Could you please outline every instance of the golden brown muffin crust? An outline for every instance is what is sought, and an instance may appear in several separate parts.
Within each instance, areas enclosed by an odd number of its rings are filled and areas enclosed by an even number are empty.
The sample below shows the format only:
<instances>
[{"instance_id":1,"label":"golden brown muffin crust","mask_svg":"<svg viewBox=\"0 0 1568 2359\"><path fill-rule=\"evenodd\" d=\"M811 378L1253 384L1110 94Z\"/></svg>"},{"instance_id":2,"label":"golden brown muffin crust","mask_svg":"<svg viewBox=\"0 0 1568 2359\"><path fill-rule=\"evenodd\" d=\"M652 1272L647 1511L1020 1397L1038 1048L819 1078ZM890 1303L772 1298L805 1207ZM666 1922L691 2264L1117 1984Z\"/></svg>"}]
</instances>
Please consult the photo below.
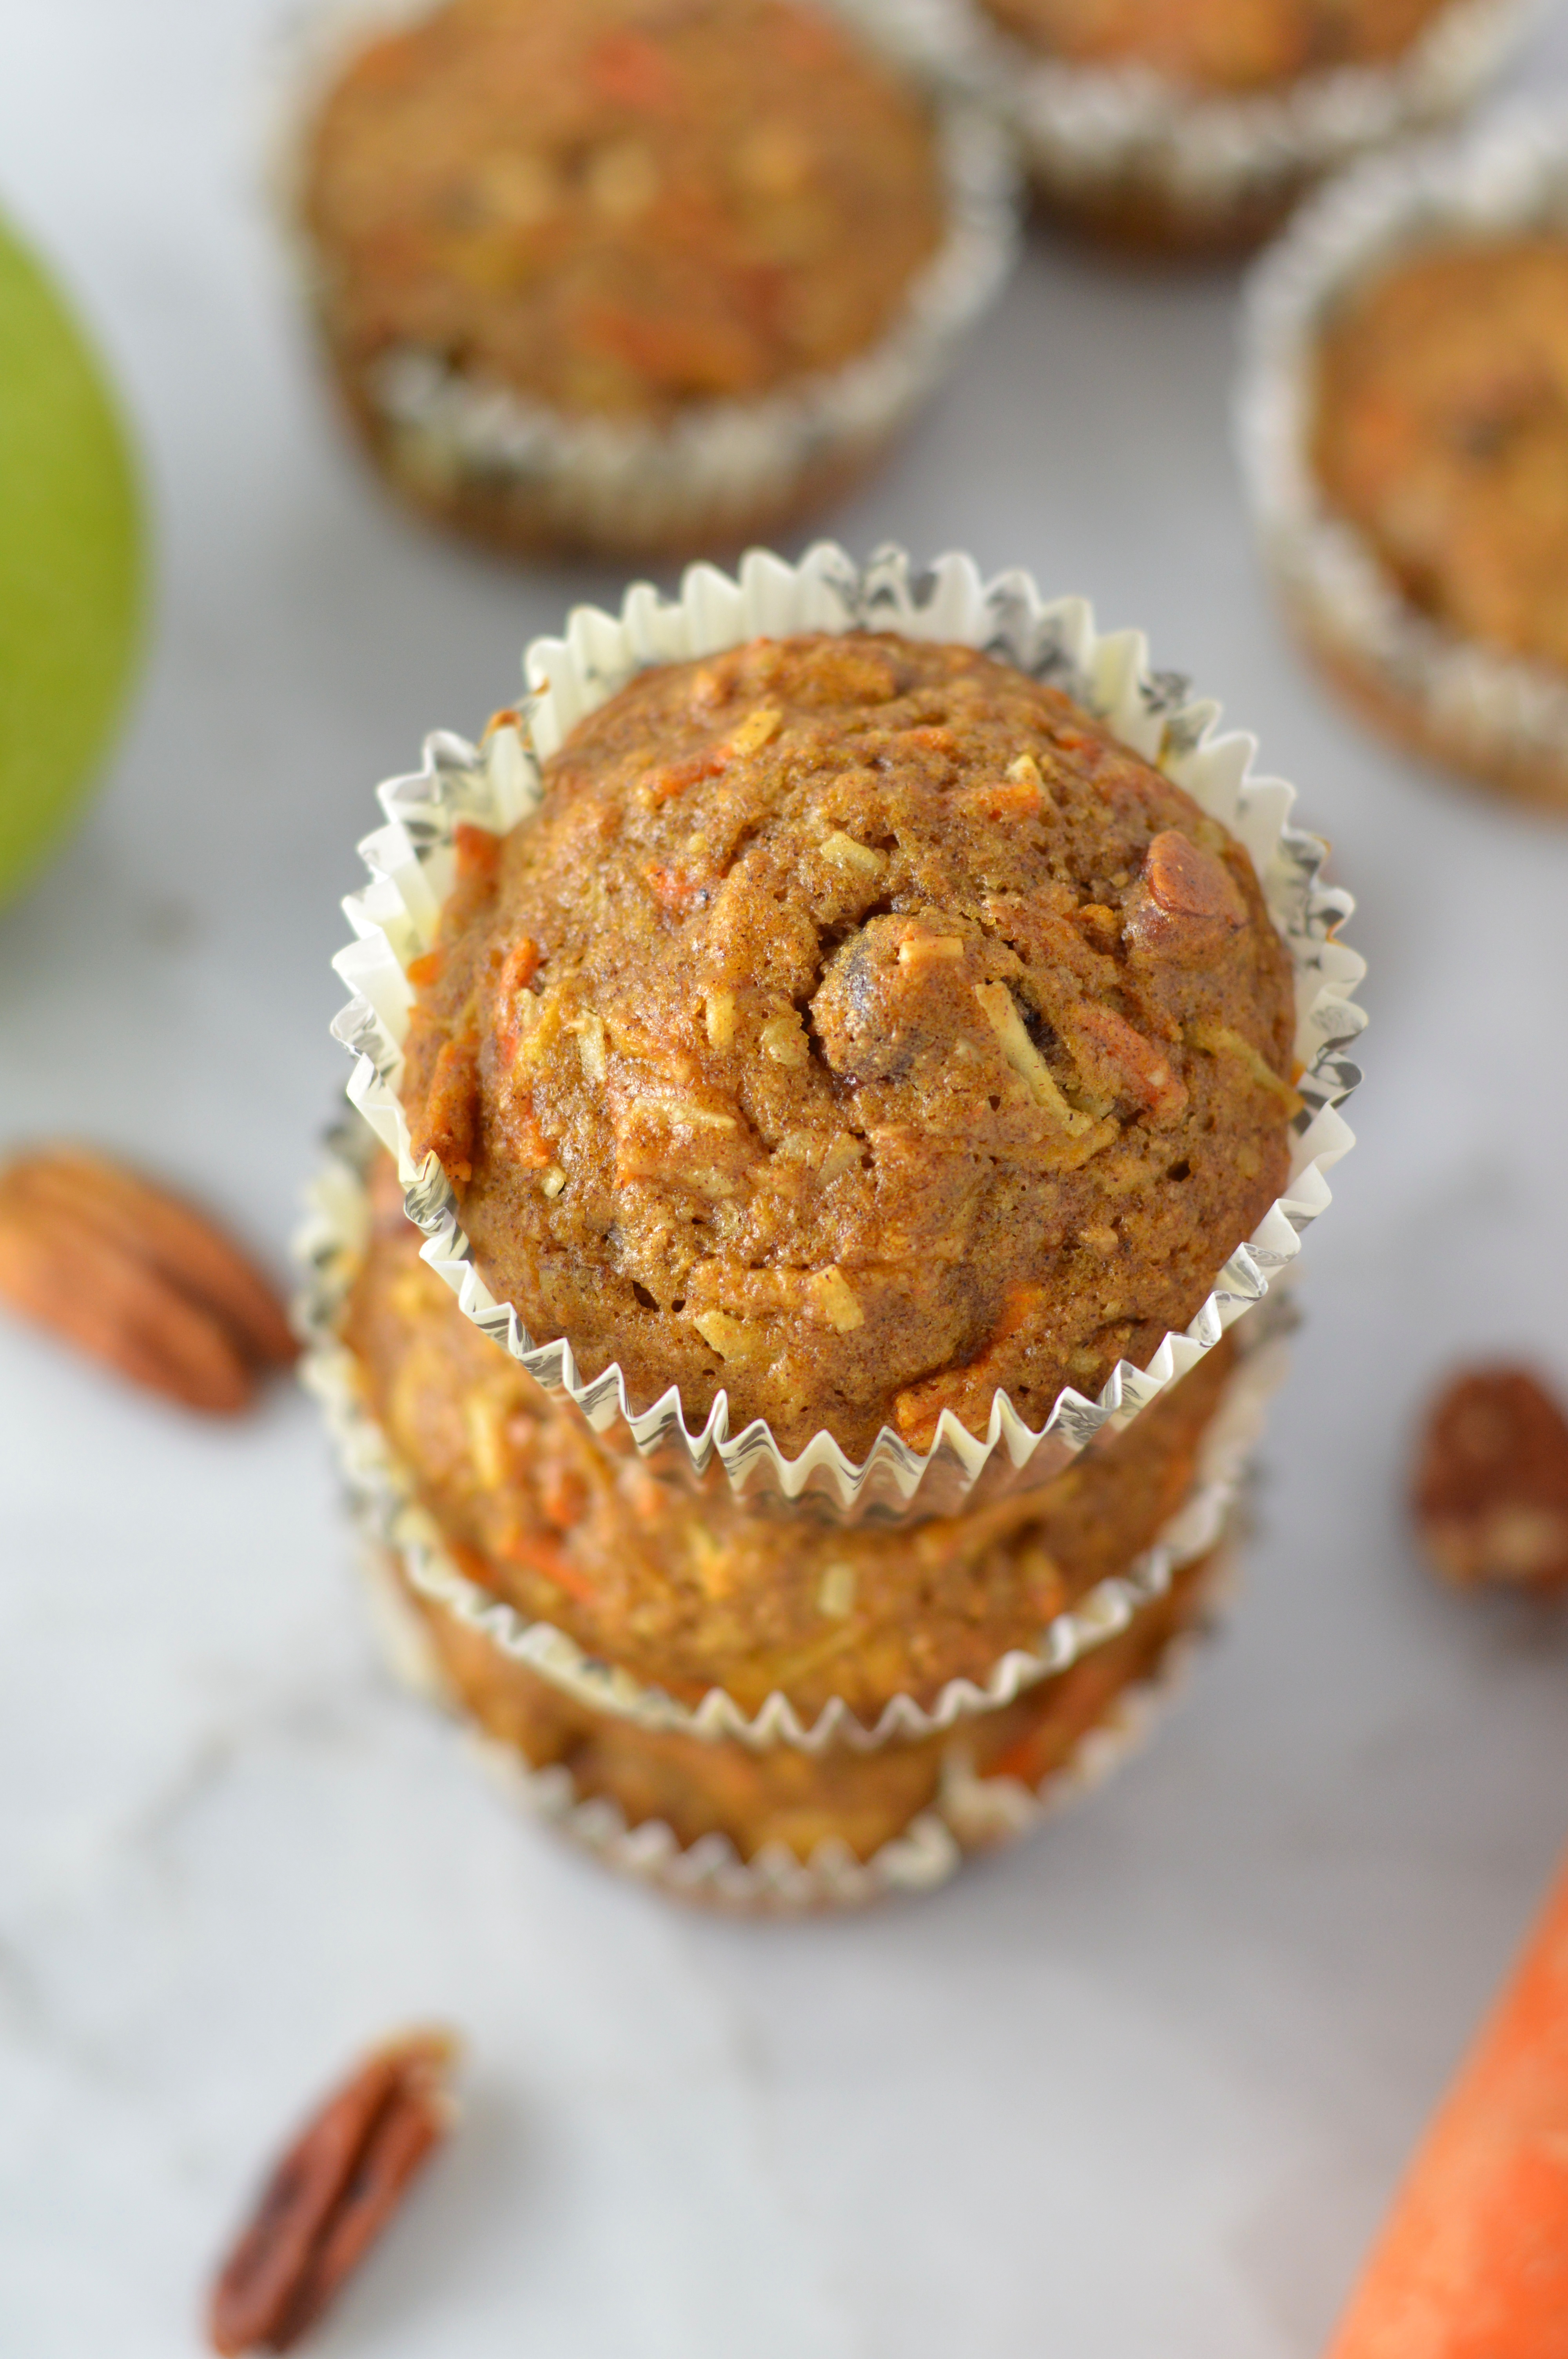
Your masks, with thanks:
<instances>
[{"instance_id":1,"label":"golden brown muffin crust","mask_svg":"<svg viewBox=\"0 0 1568 2359\"><path fill-rule=\"evenodd\" d=\"M1178 788L1111 739L1062 694L970 648L878 636L804 636L646 671L581 723L548 766L543 810L503 842L466 830L437 949L418 963L403 1092L416 1150L440 1155L485 1279L539 1340L567 1335L586 1375L619 1360L639 1408L678 1383L689 1416L728 1391L732 1431L761 1416L791 1451L823 1426L860 1456L884 1423L925 1447L945 1407L983 1434L998 1386L1039 1423L1067 1383L1094 1393L1122 1356L1140 1363L1196 1312L1222 1264L1278 1194L1287 1173L1293 1013L1291 969L1244 849Z\"/></svg>"},{"instance_id":2,"label":"golden brown muffin crust","mask_svg":"<svg viewBox=\"0 0 1568 2359\"><path fill-rule=\"evenodd\" d=\"M323 103L308 161L303 212L319 259L328 334L351 377L392 348L417 348L573 416L662 419L693 400L752 397L839 365L883 335L941 236L943 197L932 128L919 103L823 14L790 0L451 0L423 21L360 50Z\"/></svg>"},{"instance_id":3,"label":"golden brown muffin crust","mask_svg":"<svg viewBox=\"0 0 1568 2359\"><path fill-rule=\"evenodd\" d=\"M701 1495L654 1478L635 1457L607 1451L576 1414L555 1408L508 1353L465 1320L447 1285L419 1257L420 1234L404 1215L394 1168L384 1158L375 1170L373 1235L348 1303L343 1328L375 1416L465 1571L526 1616L564 1627L585 1649L695 1703L716 1684L753 1712L773 1691L785 1692L808 1720L838 1693L867 1722L901 1692L928 1704L952 1678L985 1680L1008 1648L1033 1645L1047 1623L1102 1578L1122 1571L1154 1538L1188 1495L1201 1440L1236 1358L1228 1337L1121 1435L1096 1445L1043 1489L908 1530L826 1527L801 1516L773 1520L718 1490Z\"/></svg>"},{"instance_id":4,"label":"golden brown muffin crust","mask_svg":"<svg viewBox=\"0 0 1568 2359\"><path fill-rule=\"evenodd\" d=\"M1386 64L1402 56L1449 0L981 0L982 6L1002 27L1031 46L1071 63L1103 66L1138 64L1203 92L1238 94L1277 88L1314 72L1348 66Z\"/></svg>"},{"instance_id":5,"label":"golden brown muffin crust","mask_svg":"<svg viewBox=\"0 0 1568 2359\"><path fill-rule=\"evenodd\" d=\"M1403 262L1350 294L1328 325L1319 356L1314 458L1329 506L1363 534L1412 605L1458 634L1561 668L1568 667L1568 235L1547 234L1451 245Z\"/></svg>"}]
</instances>

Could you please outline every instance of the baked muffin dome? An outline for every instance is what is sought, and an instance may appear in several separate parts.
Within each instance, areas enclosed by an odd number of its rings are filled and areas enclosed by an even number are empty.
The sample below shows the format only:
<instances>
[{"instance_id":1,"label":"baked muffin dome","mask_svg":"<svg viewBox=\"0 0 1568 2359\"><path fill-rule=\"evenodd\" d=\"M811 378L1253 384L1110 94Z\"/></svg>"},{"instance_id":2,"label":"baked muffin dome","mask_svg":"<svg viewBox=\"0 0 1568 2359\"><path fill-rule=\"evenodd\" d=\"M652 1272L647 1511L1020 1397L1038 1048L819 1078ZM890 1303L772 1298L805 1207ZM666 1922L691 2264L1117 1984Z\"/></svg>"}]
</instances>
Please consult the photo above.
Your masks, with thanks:
<instances>
[{"instance_id":1,"label":"baked muffin dome","mask_svg":"<svg viewBox=\"0 0 1568 2359\"><path fill-rule=\"evenodd\" d=\"M689 1418L727 1390L732 1431L762 1417L788 1451L824 1427L859 1458L884 1424L925 1448L946 1408L983 1436L997 1387L1039 1423L1066 1384L1095 1393L1121 1357L1145 1362L1168 1330L1184 1326L1285 1182L1293 1012L1291 968L1244 849L1183 792L1053 689L971 648L880 636L800 636L645 671L581 722L546 767L543 807L503 841L469 828L436 948L417 963L403 1089L416 1153L440 1157L482 1275L538 1340L567 1336L587 1376L618 1361L637 1408L677 1384Z\"/></svg>"},{"instance_id":2,"label":"baked muffin dome","mask_svg":"<svg viewBox=\"0 0 1568 2359\"><path fill-rule=\"evenodd\" d=\"M793 0L451 0L425 18L360 50L321 104L304 171L303 216L315 249L327 337L351 386L386 355L414 349L572 418L665 421L689 402L752 397L838 366L878 342L943 233L944 190L932 127L919 101L827 16Z\"/></svg>"},{"instance_id":3,"label":"baked muffin dome","mask_svg":"<svg viewBox=\"0 0 1568 2359\"><path fill-rule=\"evenodd\" d=\"M1386 64L1401 57L1449 0L980 0L987 12L1008 31L1032 47L1076 65L1139 65L1195 90L1238 94L1277 88L1308 74L1343 67Z\"/></svg>"},{"instance_id":4,"label":"baked muffin dome","mask_svg":"<svg viewBox=\"0 0 1568 2359\"><path fill-rule=\"evenodd\" d=\"M1546 230L1498 237L1456 237L1373 276L1340 303L1320 344L1313 460L1327 503L1367 540L1411 604L1458 635L1568 669L1568 234Z\"/></svg>"}]
</instances>

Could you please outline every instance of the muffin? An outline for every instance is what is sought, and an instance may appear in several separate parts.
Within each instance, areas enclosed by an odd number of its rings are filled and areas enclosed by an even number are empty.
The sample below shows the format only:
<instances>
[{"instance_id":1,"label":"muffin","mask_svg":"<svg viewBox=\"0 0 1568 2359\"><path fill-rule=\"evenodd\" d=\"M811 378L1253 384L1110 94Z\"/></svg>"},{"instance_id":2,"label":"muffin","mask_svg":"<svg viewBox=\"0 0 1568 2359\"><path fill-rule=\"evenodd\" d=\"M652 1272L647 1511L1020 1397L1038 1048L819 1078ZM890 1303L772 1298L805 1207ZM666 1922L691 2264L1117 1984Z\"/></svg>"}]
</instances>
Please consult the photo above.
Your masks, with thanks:
<instances>
[{"instance_id":1,"label":"muffin","mask_svg":"<svg viewBox=\"0 0 1568 2359\"><path fill-rule=\"evenodd\" d=\"M420 1671L467 1720L528 1770L566 1772L578 1832L606 1834L579 1806L612 1804L616 1823L645 1833L666 1828L682 1852L715 1843L747 1864L781 1851L805 1865L830 1866L838 1857L871 1864L933 1814L937 1875L956 1866L960 1851L982 1849L1025 1830L1054 1784L1079 1767L1087 1739L1112 1728L1136 1691L1158 1677L1175 1639L1203 1624L1213 1588L1214 1560L1207 1557L1182 1570L1164 1596L1144 1607L1126 1629L1069 1669L989 1716L911 1745L816 1754L645 1730L573 1701L417 1593L392 1568L403 1608L416 1618L425 1658ZM871 1897L823 1874L816 1901ZM734 1896L756 1902L762 1889L743 1882ZM617 1864L637 1864L635 1847L624 1846Z\"/></svg>"},{"instance_id":2,"label":"muffin","mask_svg":"<svg viewBox=\"0 0 1568 2359\"><path fill-rule=\"evenodd\" d=\"M1458 112L1498 69L1532 12L1518 0L972 0L980 28L977 46L996 106L1019 130L1035 181L1047 201L1089 228L1141 247L1217 248L1250 245L1268 234L1312 180L1362 150Z\"/></svg>"},{"instance_id":3,"label":"muffin","mask_svg":"<svg viewBox=\"0 0 1568 2359\"><path fill-rule=\"evenodd\" d=\"M1405 743L1487 781L1561 808L1568 799L1568 181L1560 148L1521 137L1515 128L1461 156L1435 153L1332 200L1257 292L1248 404L1256 500L1292 608L1333 674L1362 710Z\"/></svg>"},{"instance_id":4,"label":"muffin","mask_svg":"<svg viewBox=\"0 0 1568 2359\"><path fill-rule=\"evenodd\" d=\"M634 587L619 620L586 608L526 658L533 692L474 748L445 734L428 741L426 770L382 790L391 824L362 846L376 881L348 906L359 940L335 962L354 995L333 1028L360 1059L349 1093L397 1158L407 1207L465 1314L657 1471L704 1482L717 1464L739 1496L805 1503L839 1521L923 1518L1043 1484L1102 1430L1130 1423L1266 1293L1329 1196L1321 1174L1351 1143L1335 1108L1354 1085L1359 961L1333 938L1349 900L1318 881L1323 846L1284 825L1291 791L1247 777L1249 741L1213 735L1216 709L1146 667L1137 635L1098 637L1081 602L1044 603L1022 573L986 584L962 558L917 572L893 549L861 569L827 544L794 568L755 551L737 581L695 567L676 603Z\"/></svg>"},{"instance_id":5,"label":"muffin","mask_svg":"<svg viewBox=\"0 0 1568 2359\"><path fill-rule=\"evenodd\" d=\"M384 472L411 501L444 522L507 549L661 554L777 531L856 479L885 443L1000 279L1009 238L1005 166L977 119L936 118L918 92L839 20L803 0L445 0L341 57L313 110L297 171L297 202L324 347L352 418Z\"/></svg>"},{"instance_id":6,"label":"muffin","mask_svg":"<svg viewBox=\"0 0 1568 2359\"><path fill-rule=\"evenodd\" d=\"M926 1450L945 1411L982 1437L999 1388L1034 1423L1069 1384L1091 1394L1195 1315L1219 1268L1282 1191L1289 1166L1295 1020L1291 965L1242 843L1058 690L972 647L874 634L788 636L643 671L579 723L546 766L540 809L503 838L468 827L434 947L416 965L402 1093L415 1158L439 1158L481 1275L536 1337L565 1336L589 1379L617 1362L635 1409L676 1386L689 1415L704 1419L722 1388L737 1428L761 1419L790 1455L823 1429L859 1460L884 1428Z\"/></svg>"},{"instance_id":7,"label":"muffin","mask_svg":"<svg viewBox=\"0 0 1568 2359\"><path fill-rule=\"evenodd\" d=\"M833 1527L756 1512L722 1489L701 1494L654 1477L633 1453L608 1451L579 1417L553 1401L503 1347L463 1318L450 1291L422 1260L390 1158L380 1157L373 1175L371 1234L335 1325L353 1361L360 1395L461 1575L524 1619L558 1627L587 1655L694 1707L720 1689L749 1720L780 1695L806 1727L836 1703L869 1729L901 1698L929 1712L951 1709L955 1680L990 1694L1020 1682L1025 1653L1060 1660L1066 1615L1096 1585L1126 1574L1159 1538L1194 1489L1200 1453L1236 1366L1237 1339L1227 1336L1125 1433L1107 1435L1043 1488L908 1528Z\"/></svg>"}]
</instances>

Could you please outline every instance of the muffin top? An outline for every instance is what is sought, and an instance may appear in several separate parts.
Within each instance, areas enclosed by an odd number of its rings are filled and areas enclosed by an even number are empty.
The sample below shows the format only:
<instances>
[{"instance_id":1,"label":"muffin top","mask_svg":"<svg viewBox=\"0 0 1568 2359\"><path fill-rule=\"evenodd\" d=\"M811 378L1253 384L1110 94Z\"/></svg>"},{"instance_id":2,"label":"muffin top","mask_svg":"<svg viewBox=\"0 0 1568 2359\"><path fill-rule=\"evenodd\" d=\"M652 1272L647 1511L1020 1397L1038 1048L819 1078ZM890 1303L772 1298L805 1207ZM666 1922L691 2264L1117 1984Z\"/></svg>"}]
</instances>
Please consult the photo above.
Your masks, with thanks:
<instances>
[{"instance_id":1,"label":"muffin top","mask_svg":"<svg viewBox=\"0 0 1568 2359\"><path fill-rule=\"evenodd\" d=\"M1140 64L1199 92L1236 94L1273 89L1313 72L1347 66L1385 64L1403 55L1448 0L981 0L988 13L1007 30L1030 45L1073 63L1101 66Z\"/></svg>"},{"instance_id":2,"label":"muffin top","mask_svg":"<svg viewBox=\"0 0 1568 2359\"><path fill-rule=\"evenodd\" d=\"M691 401L752 397L847 362L886 332L942 234L945 197L932 125L919 102L824 15L789 0L450 0L429 16L359 51L322 103L307 161L303 214L317 252L327 326L346 364L362 369L390 350L415 348L571 415L660 420Z\"/></svg>"},{"instance_id":3,"label":"muffin top","mask_svg":"<svg viewBox=\"0 0 1568 2359\"><path fill-rule=\"evenodd\" d=\"M760 1416L791 1451L821 1427L860 1457L884 1424L924 1448L946 1407L983 1435L999 1386L1038 1424L1067 1382L1089 1392L1195 1315L1221 1265L1284 1184L1293 1016L1291 967L1244 849L1183 792L1052 689L968 647L809 634L646 670L579 723L546 766L543 807L503 839L466 828L436 948L417 962L403 1089L416 1153L439 1155L483 1276L539 1341L566 1335L586 1376L619 1360L636 1408L678 1384L689 1417L728 1390L732 1432Z\"/></svg>"},{"instance_id":4,"label":"muffin top","mask_svg":"<svg viewBox=\"0 0 1568 2359\"><path fill-rule=\"evenodd\" d=\"M1503 239L1469 240L1429 250L1372 278L1347 297L1330 321L1320 347L1313 461L1328 505L1360 531L1413 606L1458 633L1558 667L1568 667L1568 234L1543 232Z\"/></svg>"}]
</instances>

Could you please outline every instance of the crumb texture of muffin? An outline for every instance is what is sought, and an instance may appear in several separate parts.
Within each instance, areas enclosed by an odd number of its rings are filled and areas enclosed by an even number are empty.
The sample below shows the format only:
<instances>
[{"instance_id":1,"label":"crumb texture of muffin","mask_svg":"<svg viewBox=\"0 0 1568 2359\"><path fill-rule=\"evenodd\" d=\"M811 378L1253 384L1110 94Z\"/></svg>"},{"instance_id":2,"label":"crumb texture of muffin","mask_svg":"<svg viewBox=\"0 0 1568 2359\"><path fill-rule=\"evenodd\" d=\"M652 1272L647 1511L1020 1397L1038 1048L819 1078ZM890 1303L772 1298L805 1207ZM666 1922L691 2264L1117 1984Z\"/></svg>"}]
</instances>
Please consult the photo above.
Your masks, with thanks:
<instances>
[{"instance_id":1,"label":"crumb texture of muffin","mask_svg":"<svg viewBox=\"0 0 1568 2359\"><path fill-rule=\"evenodd\" d=\"M1379 272L1344 298L1326 325L1318 357L1313 462L1327 506L1362 536L1411 605L1453 633L1561 669L1568 668L1568 234L1545 231L1500 238L1457 239Z\"/></svg>"},{"instance_id":2,"label":"crumb texture of muffin","mask_svg":"<svg viewBox=\"0 0 1568 2359\"><path fill-rule=\"evenodd\" d=\"M989 1779L1010 1779L1033 1792L1069 1764L1083 1739L1110 1718L1128 1689L1156 1675L1173 1640L1203 1617L1211 1564L1206 1559L1183 1571L1166 1596L1143 1608L1128 1627L1071 1668L965 1730L862 1754L843 1750L817 1756L782 1746L758 1753L741 1742L643 1731L566 1697L405 1584L404 1595L421 1619L454 1701L491 1738L515 1751L531 1768L566 1767L579 1799L612 1800L632 1828L660 1821L686 1848L714 1833L725 1835L744 1860L777 1844L806 1862L826 1843L843 1844L862 1862L906 1831L919 1811L944 1804L957 1765L971 1795ZM957 1831L968 1849L1016 1829L1016 1820L973 1827L960 1819Z\"/></svg>"},{"instance_id":3,"label":"crumb texture of muffin","mask_svg":"<svg viewBox=\"0 0 1568 2359\"><path fill-rule=\"evenodd\" d=\"M1093 1394L1122 1357L1140 1364L1196 1313L1222 1264L1281 1192L1288 1170L1294 1016L1291 966L1244 848L1172 781L1114 741L1063 694L969 647L871 635L802 636L644 671L582 721L546 766L542 808L503 839L465 827L436 946L417 962L402 1088L416 1156L439 1156L484 1279L539 1341L568 1337L585 1376L619 1362L636 1408L678 1385L689 1417L727 1390L732 1431L762 1417L787 1450L825 1428L860 1456L883 1425L925 1448L946 1408L983 1436L997 1388L1041 1423L1066 1384Z\"/></svg>"},{"instance_id":4,"label":"crumb texture of muffin","mask_svg":"<svg viewBox=\"0 0 1568 2359\"><path fill-rule=\"evenodd\" d=\"M753 398L840 366L883 335L943 234L943 181L931 123L919 99L823 12L784 0L453 0L358 51L320 105L304 173L303 218L315 252L327 336L351 385L386 354L415 350L571 418L665 422L691 403Z\"/></svg>"},{"instance_id":5,"label":"crumb texture of muffin","mask_svg":"<svg viewBox=\"0 0 1568 2359\"><path fill-rule=\"evenodd\" d=\"M1140 66L1201 92L1238 95L1278 89L1310 74L1351 66L1383 66L1402 57L1449 0L980 0L987 13L1016 38L1064 62L1087 66Z\"/></svg>"},{"instance_id":6,"label":"crumb texture of muffin","mask_svg":"<svg viewBox=\"0 0 1568 2359\"><path fill-rule=\"evenodd\" d=\"M1047 1624L1102 1579L1126 1571L1183 1505L1194 1478L1198 1449L1236 1360L1228 1336L1121 1434L1095 1444L1051 1483L1026 1495L903 1530L776 1519L736 1501L726 1487L702 1494L655 1479L635 1455L608 1451L578 1415L553 1403L504 1349L463 1317L450 1290L419 1256L420 1234L405 1216L394 1166L383 1158L372 1180L375 1225L341 1322L372 1411L464 1573L524 1615L565 1629L584 1650L694 1704L717 1685L750 1712L781 1691L808 1721L838 1695L868 1724L899 1694L929 1707L951 1679L985 1682L1008 1648L1033 1646Z\"/></svg>"}]
</instances>

